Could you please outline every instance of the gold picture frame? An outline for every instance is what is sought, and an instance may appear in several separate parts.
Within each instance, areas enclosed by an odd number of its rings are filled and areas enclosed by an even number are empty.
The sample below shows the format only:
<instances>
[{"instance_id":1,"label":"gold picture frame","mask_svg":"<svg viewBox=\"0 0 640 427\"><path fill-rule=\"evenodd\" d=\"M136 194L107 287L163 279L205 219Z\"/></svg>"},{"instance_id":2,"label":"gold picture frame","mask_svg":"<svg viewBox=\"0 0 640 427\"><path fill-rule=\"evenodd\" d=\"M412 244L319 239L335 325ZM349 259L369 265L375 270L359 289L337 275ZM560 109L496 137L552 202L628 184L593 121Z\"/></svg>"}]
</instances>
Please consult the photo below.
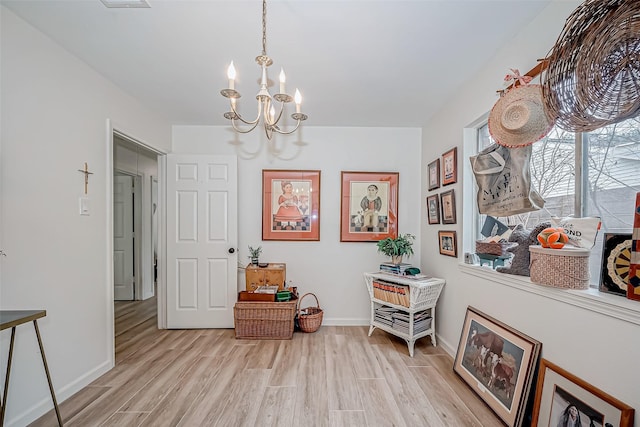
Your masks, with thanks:
<instances>
[{"instance_id":1,"label":"gold picture frame","mask_svg":"<svg viewBox=\"0 0 640 427\"><path fill-rule=\"evenodd\" d=\"M438 230L439 248L440 254L453 257L457 257L457 246L456 231L450 230Z\"/></svg>"},{"instance_id":2,"label":"gold picture frame","mask_svg":"<svg viewBox=\"0 0 640 427\"><path fill-rule=\"evenodd\" d=\"M340 242L376 242L388 237L396 238L398 234L398 188L399 172L368 172L342 171L341 176L341 191Z\"/></svg>"},{"instance_id":3,"label":"gold picture frame","mask_svg":"<svg viewBox=\"0 0 640 427\"><path fill-rule=\"evenodd\" d=\"M625 427L633 426L635 410L628 405L545 359L541 359L538 376L531 426L556 426L566 420L570 415L577 419L579 425L587 425Z\"/></svg>"},{"instance_id":4,"label":"gold picture frame","mask_svg":"<svg viewBox=\"0 0 640 427\"><path fill-rule=\"evenodd\" d=\"M262 170L262 177L262 240L279 240L320 241L320 180L321 172L317 170Z\"/></svg>"}]
</instances>

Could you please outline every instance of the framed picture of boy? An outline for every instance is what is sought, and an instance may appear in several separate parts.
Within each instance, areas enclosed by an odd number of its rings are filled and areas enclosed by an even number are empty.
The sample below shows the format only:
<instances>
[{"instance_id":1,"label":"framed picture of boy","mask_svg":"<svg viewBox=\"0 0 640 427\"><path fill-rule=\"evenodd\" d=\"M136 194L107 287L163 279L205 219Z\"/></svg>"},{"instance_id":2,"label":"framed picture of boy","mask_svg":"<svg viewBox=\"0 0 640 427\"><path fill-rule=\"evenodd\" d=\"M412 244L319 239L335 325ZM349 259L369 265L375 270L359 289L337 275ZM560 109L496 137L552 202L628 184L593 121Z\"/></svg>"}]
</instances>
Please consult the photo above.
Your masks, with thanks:
<instances>
[{"instance_id":1,"label":"framed picture of boy","mask_svg":"<svg viewBox=\"0 0 640 427\"><path fill-rule=\"evenodd\" d=\"M376 242L387 237L397 238L398 226L397 222L398 200L398 172L358 172L342 171L341 176L341 233L340 240L344 242L361 242L365 241Z\"/></svg>"}]
</instances>

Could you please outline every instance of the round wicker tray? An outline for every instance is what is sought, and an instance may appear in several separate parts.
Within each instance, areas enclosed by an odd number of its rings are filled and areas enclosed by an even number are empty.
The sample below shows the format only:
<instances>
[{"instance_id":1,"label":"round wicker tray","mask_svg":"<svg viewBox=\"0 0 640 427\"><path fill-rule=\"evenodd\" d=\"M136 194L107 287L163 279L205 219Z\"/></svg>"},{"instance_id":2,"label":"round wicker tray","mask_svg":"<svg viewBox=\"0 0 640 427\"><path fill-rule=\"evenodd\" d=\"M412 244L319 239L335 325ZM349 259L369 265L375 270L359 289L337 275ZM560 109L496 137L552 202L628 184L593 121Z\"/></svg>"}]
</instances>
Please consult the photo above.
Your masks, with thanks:
<instances>
[{"instance_id":1,"label":"round wicker tray","mask_svg":"<svg viewBox=\"0 0 640 427\"><path fill-rule=\"evenodd\" d=\"M543 96L546 114L562 129L574 132L587 132L640 114L640 0L587 0L568 17L564 28L548 56L549 63L546 73L542 76Z\"/></svg>"}]
</instances>

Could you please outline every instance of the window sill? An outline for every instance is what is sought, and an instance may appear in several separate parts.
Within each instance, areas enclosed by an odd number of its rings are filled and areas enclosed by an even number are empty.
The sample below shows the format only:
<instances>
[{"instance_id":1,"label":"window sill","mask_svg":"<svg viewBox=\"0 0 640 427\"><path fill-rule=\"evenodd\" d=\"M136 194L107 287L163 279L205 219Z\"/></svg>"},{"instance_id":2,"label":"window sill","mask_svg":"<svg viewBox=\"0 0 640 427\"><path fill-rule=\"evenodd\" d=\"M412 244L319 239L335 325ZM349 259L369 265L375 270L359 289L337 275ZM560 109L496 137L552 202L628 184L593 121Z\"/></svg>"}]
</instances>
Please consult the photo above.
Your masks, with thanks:
<instances>
[{"instance_id":1,"label":"window sill","mask_svg":"<svg viewBox=\"0 0 640 427\"><path fill-rule=\"evenodd\" d=\"M640 302L627 299L624 297L600 292L595 289L579 290L567 290L539 285L532 283L529 277L506 274L497 272L488 267L460 263L459 267L461 272L534 294L566 303L634 324L640 325Z\"/></svg>"}]
</instances>

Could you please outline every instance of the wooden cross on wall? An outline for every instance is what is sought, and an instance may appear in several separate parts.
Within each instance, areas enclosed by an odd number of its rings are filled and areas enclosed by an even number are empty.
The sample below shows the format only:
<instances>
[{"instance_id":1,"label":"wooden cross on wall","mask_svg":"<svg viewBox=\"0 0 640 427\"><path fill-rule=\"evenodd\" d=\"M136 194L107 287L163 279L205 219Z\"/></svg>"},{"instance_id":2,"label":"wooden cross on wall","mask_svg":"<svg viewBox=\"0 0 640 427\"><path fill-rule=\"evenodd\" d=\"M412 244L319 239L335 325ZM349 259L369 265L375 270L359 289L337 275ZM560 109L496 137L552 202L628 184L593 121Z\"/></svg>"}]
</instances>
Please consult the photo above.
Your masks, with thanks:
<instances>
[{"instance_id":1,"label":"wooden cross on wall","mask_svg":"<svg viewBox=\"0 0 640 427\"><path fill-rule=\"evenodd\" d=\"M84 174L85 181L84 190L84 194L87 194L88 190L88 183L89 175L93 174L93 172L89 172L87 162L85 162L84 165L84 170L79 169L78 171Z\"/></svg>"}]
</instances>

